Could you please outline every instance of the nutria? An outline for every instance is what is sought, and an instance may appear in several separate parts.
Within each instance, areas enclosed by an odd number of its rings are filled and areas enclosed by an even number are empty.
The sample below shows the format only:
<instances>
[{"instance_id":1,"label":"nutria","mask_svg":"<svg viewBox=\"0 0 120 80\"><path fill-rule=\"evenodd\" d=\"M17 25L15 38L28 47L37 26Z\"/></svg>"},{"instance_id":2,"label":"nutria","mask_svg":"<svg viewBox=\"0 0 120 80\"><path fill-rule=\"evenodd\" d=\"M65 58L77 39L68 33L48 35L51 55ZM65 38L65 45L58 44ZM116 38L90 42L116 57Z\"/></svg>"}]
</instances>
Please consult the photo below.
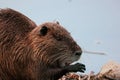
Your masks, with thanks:
<instances>
[{"instance_id":1,"label":"nutria","mask_svg":"<svg viewBox=\"0 0 120 80\"><path fill-rule=\"evenodd\" d=\"M85 65L81 64L82 63L77 63L73 65L69 65L73 62L79 59L82 53L82 51L81 49L73 39L68 31L61 26L61 25L57 23L49 22L44 23L37 27L35 23L31 20L22 14L18 12L11 9L1 9L0 12L0 80L56 80L63 76L64 75L69 72L78 72L76 71L84 72L85 70Z\"/></svg>"}]
</instances>

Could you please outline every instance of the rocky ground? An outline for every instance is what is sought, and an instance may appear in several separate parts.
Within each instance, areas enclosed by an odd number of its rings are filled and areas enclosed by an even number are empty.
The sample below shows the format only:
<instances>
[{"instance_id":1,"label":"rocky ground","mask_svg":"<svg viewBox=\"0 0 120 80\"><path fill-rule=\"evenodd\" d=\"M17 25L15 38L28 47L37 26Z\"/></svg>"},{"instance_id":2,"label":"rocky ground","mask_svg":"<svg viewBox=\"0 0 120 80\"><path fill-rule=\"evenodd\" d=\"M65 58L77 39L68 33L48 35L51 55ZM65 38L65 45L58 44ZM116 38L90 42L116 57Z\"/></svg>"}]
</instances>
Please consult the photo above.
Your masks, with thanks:
<instances>
[{"instance_id":1,"label":"rocky ground","mask_svg":"<svg viewBox=\"0 0 120 80\"><path fill-rule=\"evenodd\" d=\"M94 74L93 70L92 72L91 70L90 74L87 74L85 75L86 74L82 75L84 74L80 75L74 73L70 73L65 75L60 79L58 80L120 80L120 64L113 61L111 61L109 62L104 65L103 66L98 74Z\"/></svg>"}]
</instances>

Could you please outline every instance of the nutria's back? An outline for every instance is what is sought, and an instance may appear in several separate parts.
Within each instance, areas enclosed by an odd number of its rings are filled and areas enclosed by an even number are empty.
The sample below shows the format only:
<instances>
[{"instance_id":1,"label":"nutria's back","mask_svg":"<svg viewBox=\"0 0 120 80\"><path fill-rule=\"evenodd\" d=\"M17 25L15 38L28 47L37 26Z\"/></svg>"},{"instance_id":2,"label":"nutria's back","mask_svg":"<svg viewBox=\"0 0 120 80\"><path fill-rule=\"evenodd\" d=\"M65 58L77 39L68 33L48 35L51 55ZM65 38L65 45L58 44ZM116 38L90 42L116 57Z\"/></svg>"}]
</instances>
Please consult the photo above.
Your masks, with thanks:
<instances>
[{"instance_id":1,"label":"nutria's back","mask_svg":"<svg viewBox=\"0 0 120 80\"><path fill-rule=\"evenodd\" d=\"M11 9L1 9L0 12L0 46L3 47L7 48L7 50L10 49L13 44L15 44L18 40L22 40L28 33L36 27L36 24L31 20L22 14L18 12Z\"/></svg>"},{"instance_id":2,"label":"nutria's back","mask_svg":"<svg viewBox=\"0 0 120 80\"><path fill-rule=\"evenodd\" d=\"M36 25L30 20L23 15L20 16L16 14L19 13L15 11L13 12L17 15L12 15L15 17L13 18L6 16L7 19L8 17L8 24L2 23L5 21L1 21L0 24L0 31L1 33L4 32L4 34L8 34L5 36L0 34L0 39L3 39L3 41L0 41L0 51L1 49L0 56L0 79L5 80L56 80L61 77L65 74L69 72L78 72L76 71L84 72L85 68L86 67L82 64L78 63L74 65L69 65L73 62L79 59L82 53L82 51L81 49L73 39L68 31L62 27L62 26L57 23L48 22L40 25L41 26L36 27ZM17 19L15 18L24 18L24 20L22 19L18 19L22 22L29 25L23 26L25 25L16 25ZM11 20L13 19L14 22L10 22L9 19L10 18ZM11 10L7 10L8 12L12 12L13 10L9 9ZM9 40L10 36L12 36L12 40ZM3 26L1 25L5 25L5 27ZM15 30L12 32L10 31ZM14 23L15 25L12 24ZM11 42L13 41L14 43ZM4 41L4 46L3 44ZM2 18L0 17L1 18L0 21ZM6 27L7 25L7 29Z\"/></svg>"}]
</instances>

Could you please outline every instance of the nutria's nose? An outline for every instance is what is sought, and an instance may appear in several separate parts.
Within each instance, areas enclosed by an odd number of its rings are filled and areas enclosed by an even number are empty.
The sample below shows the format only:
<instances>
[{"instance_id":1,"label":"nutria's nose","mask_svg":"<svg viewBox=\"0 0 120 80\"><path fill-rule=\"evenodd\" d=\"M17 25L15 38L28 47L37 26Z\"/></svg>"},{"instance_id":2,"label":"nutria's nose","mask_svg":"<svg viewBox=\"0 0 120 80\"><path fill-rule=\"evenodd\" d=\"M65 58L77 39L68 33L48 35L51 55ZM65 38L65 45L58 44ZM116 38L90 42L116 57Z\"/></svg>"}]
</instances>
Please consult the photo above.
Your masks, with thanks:
<instances>
[{"instance_id":1,"label":"nutria's nose","mask_svg":"<svg viewBox=\"0 0 120 80\"><path fill-rule=\"evenodd\" d=\"M81 56L82 52L83 51L76 51L75 54L77 56Z\"/></svg>"}]
</instances>

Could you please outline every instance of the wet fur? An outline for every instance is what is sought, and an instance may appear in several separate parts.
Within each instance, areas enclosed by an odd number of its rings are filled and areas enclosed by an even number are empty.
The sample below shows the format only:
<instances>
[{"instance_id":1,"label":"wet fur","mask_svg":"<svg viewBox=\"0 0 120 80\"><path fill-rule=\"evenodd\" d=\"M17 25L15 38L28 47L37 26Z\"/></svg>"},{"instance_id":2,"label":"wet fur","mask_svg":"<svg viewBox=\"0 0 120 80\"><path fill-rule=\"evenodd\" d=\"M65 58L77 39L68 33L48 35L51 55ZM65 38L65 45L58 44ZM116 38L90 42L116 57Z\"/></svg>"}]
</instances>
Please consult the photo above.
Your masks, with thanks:
<instances>
[{"instance_id":1,"label":"wet fur","mask_svg":"<svg viewBox=\"0 0 120 80\"><path fill-rule=\"evenodd\" d=\"M41 25L37 27L35 23L25 16L18 12L11 9L1 9L0 12L0 80L56 80L61 77L65 74L72 71L75 72L81 69L76 68L77 67L81 65L81 64L73 66L65 66L64 64L65 62L69 62L71 63L79 59L79 56L74 55L74 52L80 50L81 52L81 49L72 38L68 32L63 27L56 23L50 23L50 22L42 24ZM40 30L41 30L43 26L46 26L48 30L46 34L44 35L40 34Z\"/></svg>"}]
</instances>

